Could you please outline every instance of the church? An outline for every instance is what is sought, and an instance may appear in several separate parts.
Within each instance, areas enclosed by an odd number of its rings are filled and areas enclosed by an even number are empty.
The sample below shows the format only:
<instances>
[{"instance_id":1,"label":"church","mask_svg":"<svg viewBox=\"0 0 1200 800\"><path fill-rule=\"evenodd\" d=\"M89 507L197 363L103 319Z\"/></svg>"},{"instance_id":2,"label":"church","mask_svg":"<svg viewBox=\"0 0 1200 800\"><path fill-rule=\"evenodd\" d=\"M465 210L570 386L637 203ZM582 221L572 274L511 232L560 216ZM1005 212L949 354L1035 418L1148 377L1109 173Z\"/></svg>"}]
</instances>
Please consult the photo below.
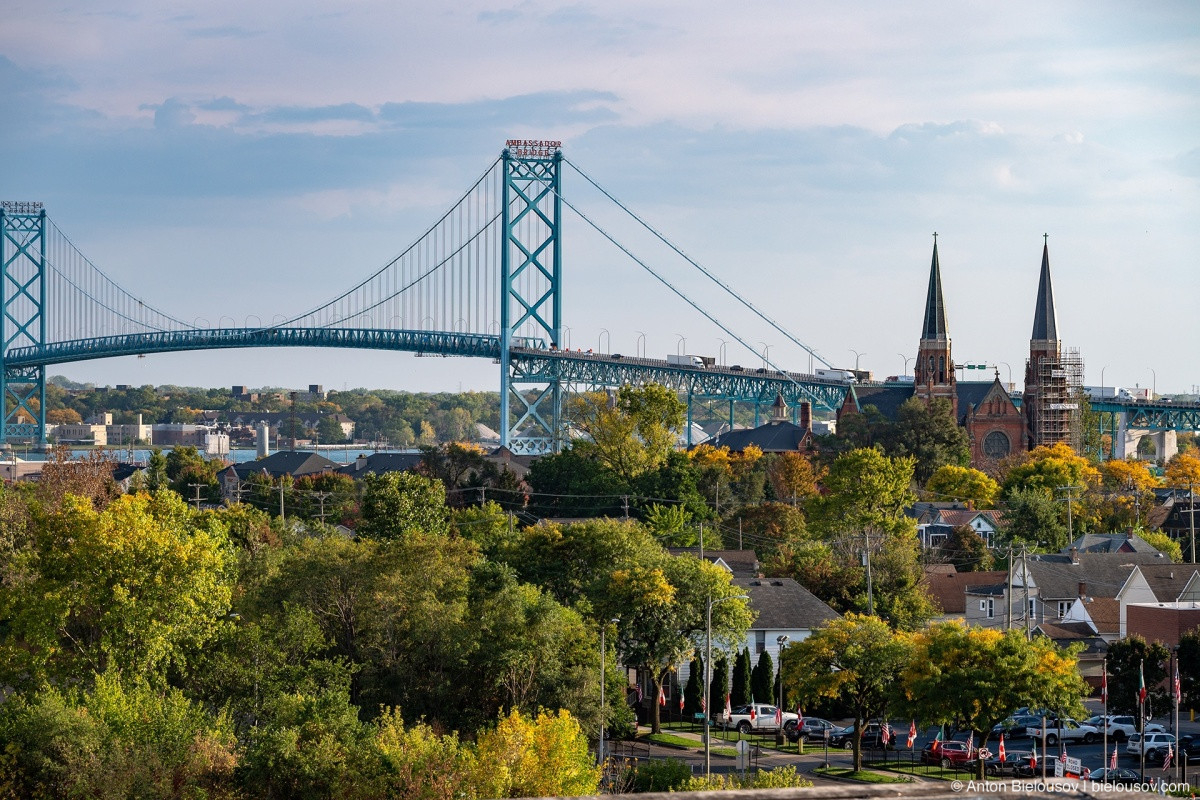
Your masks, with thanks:
<instances>
[{"instance_id":1,"label":"church","mask_svg":"<svg viewBox=\"0 0 1200 800\"><path fill-rule=\"evenodd\" d=\"M839 420L873 405L887 419L895 419L900 406L913 396L928 402L941 398L950 402L955 418L969 435L972 467L993 473L999 461L1010 454L1038 446L1064 442L1078 449L1079 407L1076 398L1082 382L1083 363L1075 350L1065 351L1059 339L1049 264L1048 241L1044 245L1023 393L1015 398L999 380L998 369L992 381L959 381L952 353L943 294L936 233L926 303L912 382L887 381L881 384L852 385L837 415Z\"/></svg>"}]
</instances>

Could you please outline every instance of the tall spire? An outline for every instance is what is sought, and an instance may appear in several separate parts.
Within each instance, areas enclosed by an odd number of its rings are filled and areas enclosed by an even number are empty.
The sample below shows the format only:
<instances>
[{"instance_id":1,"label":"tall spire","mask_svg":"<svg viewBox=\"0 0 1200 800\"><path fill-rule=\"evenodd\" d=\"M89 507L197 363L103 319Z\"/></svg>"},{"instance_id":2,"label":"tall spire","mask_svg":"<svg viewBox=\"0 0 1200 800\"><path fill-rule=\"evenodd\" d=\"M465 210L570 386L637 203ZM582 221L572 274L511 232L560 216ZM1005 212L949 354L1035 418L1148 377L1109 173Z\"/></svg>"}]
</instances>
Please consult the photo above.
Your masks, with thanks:
<instances>
[{"instance_id":1,"label":"tall spire","mask_svg":"<svg viewBox=\"0 0 1200 800\"><path fill-rule=\"evenodd\" d=\"M934 244L925 312L921 336L921 340L943 340L948 338L948 333L945 310L943 299L937 243L937 235L935 231L934 235Z\"/></svg>"},{"instance_id":2,"label":"tall spire","mask_svg":"<svg viewBox=\"0 0 1200 800\"><path fill-rule=\"evenodd\" d=\"M1054 303L1048 254L1048 233L1044 238L1044 246L1032 334L1031 339L1042 341L1057 341L1057 321Z\"/></svg>"}]
</instances>

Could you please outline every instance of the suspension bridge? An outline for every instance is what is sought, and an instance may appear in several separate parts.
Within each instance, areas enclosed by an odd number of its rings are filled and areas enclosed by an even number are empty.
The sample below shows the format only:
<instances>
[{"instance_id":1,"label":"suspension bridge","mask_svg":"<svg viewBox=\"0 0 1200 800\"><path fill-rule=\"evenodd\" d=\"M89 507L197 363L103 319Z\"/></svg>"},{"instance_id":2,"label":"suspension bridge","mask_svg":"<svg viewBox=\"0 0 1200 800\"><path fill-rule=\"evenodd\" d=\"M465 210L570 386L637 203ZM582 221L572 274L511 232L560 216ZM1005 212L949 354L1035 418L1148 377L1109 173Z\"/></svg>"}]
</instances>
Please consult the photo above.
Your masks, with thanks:
<instances>
[{"instance_id":1,"label":"suspension bridge","mask_svg":"<svg viewBox=\"0 0 1200 800\"><path fill-rule=\"evenodd\" d=\"M562 154L559 142L515 140L438 220L400 254L333 299L301 313L274 316L272 324L253 327L201 327L144 302L112 280L74 245L35 201L0 203L0 396L3 400L0 441L46 442L45 380L50 365L122 356L194 350L271 347L324 347L370 349L490 359L500 365L501 443L514 452L535 454L559 450L568 436L563 402L570 393L657 381L686 395L690 436L693 409L699 403L727 405L731 426L737 403L753 404L756 415L780 396L795 412L803 401L817 410L838 409L851 385L848 377L786 371L762 354L763 367L750 370L688 358L661 360L562 348L564 327L561 223L565 212L572 212L696 312L753 353L758 350L651 265L636 256L561 193L566 166L722 290L722 294L827 367L832 366L788 330L642 220ZM1200 430L1200 406L1109 402L1095 408L1152 430Z\"/></svg>"},{"instance_id":2,"label":"suspension bridge","mask_svg":"<svg viewBox=\"0 0 1200 800\"><path fill-rule=\"evenodd\" d=\"M753 352L752 346L596 225L560 192L565 164L597 188L601 187L564 158L557 142L513 140L472 186L405 251L339 295L314 308L259 327L201 327L144 302L109 278L55 225L39 202L0 203L0 395L5 399L0 444L13 440L46 443L45 384L47 366L86 360L177 351L263 347L326 347L372 349L491 359L500 365L501 442L515 452L540 453L557 450L565 441L564 398L571 392L658 381L687 395L689 417L695 402L725 402L731 418L738 402L765 408L780 394L793 409L802 401L830 411L842 404L848 381L784 371L764 356L761 369L585 352L563 348L561 219L566 208L576 213L689 305ZM699 264L687 260L752 312L826 365L811 349ZM640 224L666 242L666 238L634 215Z\"/></svg>"}]
</instances>

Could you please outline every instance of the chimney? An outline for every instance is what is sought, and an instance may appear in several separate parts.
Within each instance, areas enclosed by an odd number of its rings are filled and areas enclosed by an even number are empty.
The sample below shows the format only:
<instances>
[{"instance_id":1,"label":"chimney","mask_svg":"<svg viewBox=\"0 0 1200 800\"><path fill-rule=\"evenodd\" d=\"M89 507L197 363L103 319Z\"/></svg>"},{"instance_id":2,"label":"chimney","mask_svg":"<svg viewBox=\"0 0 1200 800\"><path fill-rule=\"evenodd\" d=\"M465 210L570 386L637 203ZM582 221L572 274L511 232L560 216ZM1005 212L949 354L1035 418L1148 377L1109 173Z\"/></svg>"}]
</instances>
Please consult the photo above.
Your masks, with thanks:
<instances>
[{"instance_id":1,"label":"chimney","mask_svg":"<svg viewBox=\"0 0 1200 800\"><path fill-rule=\"evenodd\" d=\"M1079 565L1078 556L1078 548L1074 546L1069 549L1069 554L1072 565Z\"/></svg>"},{"instance_id":2,"label":"chimney","mask_svg":"<svg viewBox=\"0 0 1200 800\"><path fill-rule=\"evenodd\" d=\"M806 431L812 431L811 404L807 401L800 402L799 417L799 426Z\"/></svg>"},{"instance_id":3,"label":"chimney","mask_svg":"<svg viewBox=\"0 0 1200 800\"><path fill-rule=\"evenodd\" d=\"M1086 581L1079 581L1078 586L1079 597L1082 598L1086 597L1087 583Z\"/></svg>"},{"instance_id":4,"label":"chimney","mask_svg":"<svg viewBox=\"0 0 1200 800\"><path fill-rule=\"evenodd\" d=\"M361 471L367 464L367 456L361 452L357 457L355 463L355 471Z\"/></svg>"}]
</instances>

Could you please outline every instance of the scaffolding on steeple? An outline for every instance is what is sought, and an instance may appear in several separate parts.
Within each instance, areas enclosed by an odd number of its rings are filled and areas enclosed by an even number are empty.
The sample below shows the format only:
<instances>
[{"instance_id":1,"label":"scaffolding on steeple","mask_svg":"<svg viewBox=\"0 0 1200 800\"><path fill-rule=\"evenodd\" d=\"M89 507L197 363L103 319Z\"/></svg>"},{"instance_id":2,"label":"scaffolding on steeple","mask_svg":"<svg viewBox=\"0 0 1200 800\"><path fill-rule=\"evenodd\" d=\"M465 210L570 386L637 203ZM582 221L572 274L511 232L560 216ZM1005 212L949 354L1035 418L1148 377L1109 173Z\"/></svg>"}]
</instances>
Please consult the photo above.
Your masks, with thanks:
<instances>
[{"instance_id":1,"label":"scaffolding on steeple","mask_svg":"<svg viewBox=\"0 0 1200 800\"><path fill-rule=\"evenodd\" d=\"M1081 408L1079 399L1082 392L1084 363L1077 349L1071 348L1057 354L1046 352L1039 353L1027 363L1027 372L1036 382L1036 390L1027 394L1023 401L1031 405L1027 413L1031 427L1029 432L1032 446L1067 444L1077 451L1081 446Z\"/></svg>"}]
</instances>

